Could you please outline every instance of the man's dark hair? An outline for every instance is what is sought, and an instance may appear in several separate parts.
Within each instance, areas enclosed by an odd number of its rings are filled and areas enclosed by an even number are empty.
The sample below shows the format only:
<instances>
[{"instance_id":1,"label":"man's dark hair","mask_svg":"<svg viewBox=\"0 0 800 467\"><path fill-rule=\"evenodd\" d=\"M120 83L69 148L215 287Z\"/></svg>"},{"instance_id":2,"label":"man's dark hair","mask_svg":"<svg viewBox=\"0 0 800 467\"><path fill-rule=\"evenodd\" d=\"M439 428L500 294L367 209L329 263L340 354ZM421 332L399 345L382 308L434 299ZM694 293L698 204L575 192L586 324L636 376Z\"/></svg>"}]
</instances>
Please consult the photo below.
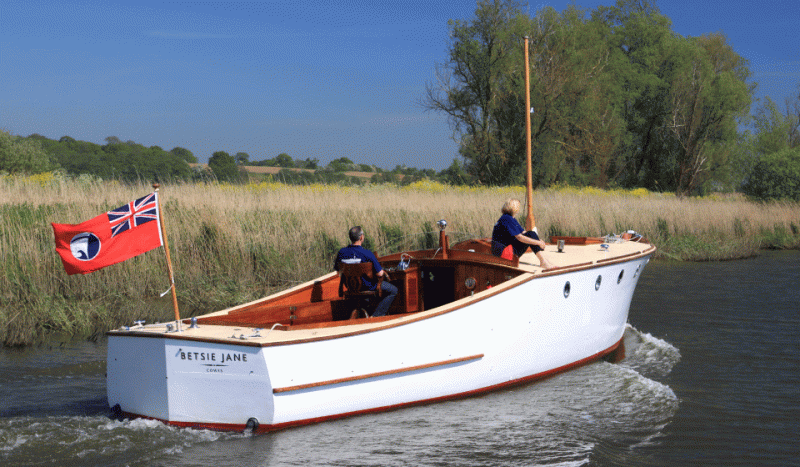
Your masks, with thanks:
<instances>
[{"instance_id":1,"label":"man's dark hair","mask_svg":"<svg viewBox=\"0 0 800 467\"><path fill-rule=\"evenodd\" d=\"M354 243L359 240L359 239L364 233L361 227L362 226L353 226L349 231L349 236L350 240Z\"/></svg>"}]
</instances>

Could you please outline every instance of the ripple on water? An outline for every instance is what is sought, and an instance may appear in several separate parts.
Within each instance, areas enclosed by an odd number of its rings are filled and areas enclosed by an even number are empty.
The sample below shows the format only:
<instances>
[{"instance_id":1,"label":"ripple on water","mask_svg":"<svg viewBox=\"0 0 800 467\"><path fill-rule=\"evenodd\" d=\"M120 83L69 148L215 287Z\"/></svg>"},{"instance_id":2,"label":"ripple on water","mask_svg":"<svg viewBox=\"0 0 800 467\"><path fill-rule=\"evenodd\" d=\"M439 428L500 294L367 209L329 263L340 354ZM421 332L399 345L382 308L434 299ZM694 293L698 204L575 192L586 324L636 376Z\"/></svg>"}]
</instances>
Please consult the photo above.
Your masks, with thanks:
<instances>
[{"instance_id":1,"label":"ripple on water","mask_svg":"<svg viewBox=\"0 0 800 467\"><path fill-rule=\"evenodd\" d=\"M39 418L27 416L0 420L0 460L11 465L41 465L60 464L66 459L91 459L91 463L97 465L146 465L148 461L174 455L193 445L244 436L239 434L171 427L157 421L144 419L124 420L113 420L103 415L62 417L54 416Z\"/></svg>"}]
</instances>

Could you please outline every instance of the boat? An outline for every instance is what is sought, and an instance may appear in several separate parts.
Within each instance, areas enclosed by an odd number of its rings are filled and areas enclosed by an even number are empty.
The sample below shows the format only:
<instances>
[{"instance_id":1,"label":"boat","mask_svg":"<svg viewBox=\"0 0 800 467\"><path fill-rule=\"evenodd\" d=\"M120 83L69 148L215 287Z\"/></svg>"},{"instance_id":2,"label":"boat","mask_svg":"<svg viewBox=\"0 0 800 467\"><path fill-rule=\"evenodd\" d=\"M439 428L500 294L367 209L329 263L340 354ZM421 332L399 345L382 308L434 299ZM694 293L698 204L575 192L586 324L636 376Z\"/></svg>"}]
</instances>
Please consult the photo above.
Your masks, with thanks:
<instances>
[{"instance_id":1,"label":"boat","mask_svg":"<svg viewBox=\"0 0 800 467\"><path fill-rule=\"evenodd\" d=\"M107 387L109 405L119 416L153 418L174 426L223 430L267 431L339 418L476 395L538 380L603 358L615 361L625 356L623 338L631 300L642 269L657 249L637 234L631 238L551 237L545 251L555 268L543 271L532 252L510 261L491 255L489 239L468 240L449 247L445 229L441 231L438 249L400 252L378 258L400 291L387 316L350 319L352 302L339 296L339 276L334 272L259 300L187 320L161 324L138 323L108 332Z\"/></svg>"},{"instance_id":2,"label":"boat","mask_svg":"<svg viewBox=\"0 0 800 467\"><path fill-rule=\"evenodd\" d=\"M474 238L450 244L446 221L441 221L437 248L395 252L377 258L399 290L387 316L365 318L335 271L256 301L186 320L179 317L173 285L176 321L162 324L137 323L108 332L107 393L109 406L118 417L149 417L177 427L260 432L477 395L539 380L604 358L615 362L624 357L623 336L634 291L642 270L657 248L636 232L604 237L550 237L544 253L554 266L544 271L533 252L509 259L492 256L490 239ZM530 115L526 113L528 136L527 212L526 231L536 228L531 209ZM526 83L528 78L526 37Z\"/></svg>"}]
</instances>

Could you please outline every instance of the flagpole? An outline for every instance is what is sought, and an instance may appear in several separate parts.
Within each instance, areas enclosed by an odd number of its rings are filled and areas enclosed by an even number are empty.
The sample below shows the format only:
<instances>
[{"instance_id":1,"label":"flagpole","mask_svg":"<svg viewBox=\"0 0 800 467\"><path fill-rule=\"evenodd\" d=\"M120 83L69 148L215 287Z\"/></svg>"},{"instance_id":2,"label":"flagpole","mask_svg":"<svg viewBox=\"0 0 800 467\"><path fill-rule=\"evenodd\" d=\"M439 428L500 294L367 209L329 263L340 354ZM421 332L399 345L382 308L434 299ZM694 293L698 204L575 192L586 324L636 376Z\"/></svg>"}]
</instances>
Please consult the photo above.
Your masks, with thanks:
<instances>
[{"instance_id":1,"label":"flagpole","mask_svg":"<svg viewBox=\"0 0 800 467\"><path fill-rule=\"evenodd\" d=\"M160 198L157 196L159 219L161 226L162 235L166 257L172 297L176 323L176 330L181 331L181 325L174 278L173 268L172 266L166 233L166 229L164 227L163 214L160 203ZM155 192L158 192L159 187L159 183L153 183L152 186Z\"/></svg>"},{"instance_id":2,"label":"flagpole","mask_svg":"<svg viewBox=\"0 0 800 467\"><path fill-rule=\"evenodd\" d=\"M525 87L526 107L525 111L526 131L526 154L527 168L526 191L527 212L526 221L526 230L533 230L535 226L535 220L532 208L532 171L531 138L531 121L530 90L530 76L528 50L528 45L529 37L524 35L524 50L525 72Z\"/></svg>"}]
</instances>

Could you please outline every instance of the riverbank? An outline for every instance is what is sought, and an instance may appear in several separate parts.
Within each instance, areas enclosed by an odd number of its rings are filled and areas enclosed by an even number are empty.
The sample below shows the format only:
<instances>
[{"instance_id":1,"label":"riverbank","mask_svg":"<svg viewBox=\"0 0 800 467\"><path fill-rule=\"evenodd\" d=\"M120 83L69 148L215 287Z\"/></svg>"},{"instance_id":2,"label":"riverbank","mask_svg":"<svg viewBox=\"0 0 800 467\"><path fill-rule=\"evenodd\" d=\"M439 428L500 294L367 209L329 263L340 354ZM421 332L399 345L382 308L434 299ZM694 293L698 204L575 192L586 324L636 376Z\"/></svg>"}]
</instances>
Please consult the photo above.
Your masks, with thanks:
<instances>
[{"instance_id":1,"label":"riverbank","mask_svg":"<svg viewBox=\"0 0 800 467\"><path fill-rule=\"evenodd\" d=\"M362 225L367 234L367 246L380 254L399 249L426 248L436 242L435 221L446 218L452 243L468 237L489 237L503 201L509 197L525 198L523 187L485 188L452 187L423 182L405 187L386 185L344 187L323 185L295 186L262 183L242 186L194 184L166 186L161 189L164 222L168 237L182 316L187 317L248 301L330 271L335 252L346 243L346 231L353 225ZM55 332L87 337L135 320L166 321L173 315L169 297L158 298L168 286L164 256L159 249L88 275L67 276L55 251L50 223L80 223L150 192L149 184L134 186L91 180L68 180L41 176L29 178L0 178L0 268L0 341L5 345L26 345ZM544 235L581 235L600 236L632 229L644 235L659 247L657 258L688 261L723 260L754 256L763 248L800 249L800 203L752 203L739 196L677 199L674 195L650 193L645 190L619 191L565 189L535 191L533 200L537 226Z\"/></svg>"}]
</instances>

